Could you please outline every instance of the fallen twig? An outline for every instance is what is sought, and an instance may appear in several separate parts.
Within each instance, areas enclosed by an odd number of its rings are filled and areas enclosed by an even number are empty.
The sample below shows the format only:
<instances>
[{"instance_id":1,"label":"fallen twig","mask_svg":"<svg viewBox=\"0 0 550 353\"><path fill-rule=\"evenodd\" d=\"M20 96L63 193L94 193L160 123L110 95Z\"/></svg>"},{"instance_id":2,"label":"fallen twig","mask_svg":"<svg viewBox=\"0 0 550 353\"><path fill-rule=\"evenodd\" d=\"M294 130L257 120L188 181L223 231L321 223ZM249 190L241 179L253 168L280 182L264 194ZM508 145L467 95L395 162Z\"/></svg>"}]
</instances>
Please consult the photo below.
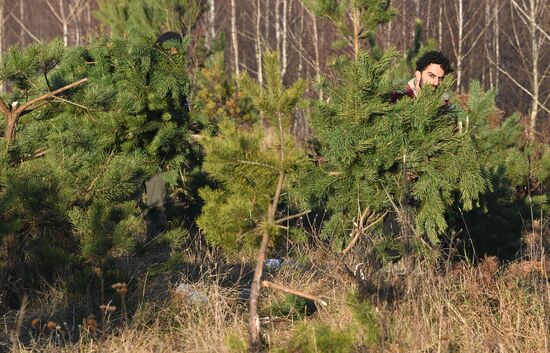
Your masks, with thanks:
<instances>
[{"instance_id":1,"label":"fallen twig","mask_svg":"<svg viewBox=\"0 0 550 353\"><path fill-rule=\"evenodd\" d=\"M278 284L276 284L270 281L265 280L261 282L262 286L263 287L268 288L272 288L280 290L287 293L299 296L304 298L318 303L321 305L326 307L328 304L323 300L316 296L308 294L304 292L286 287Z\"/></svg>"}]
</instances>

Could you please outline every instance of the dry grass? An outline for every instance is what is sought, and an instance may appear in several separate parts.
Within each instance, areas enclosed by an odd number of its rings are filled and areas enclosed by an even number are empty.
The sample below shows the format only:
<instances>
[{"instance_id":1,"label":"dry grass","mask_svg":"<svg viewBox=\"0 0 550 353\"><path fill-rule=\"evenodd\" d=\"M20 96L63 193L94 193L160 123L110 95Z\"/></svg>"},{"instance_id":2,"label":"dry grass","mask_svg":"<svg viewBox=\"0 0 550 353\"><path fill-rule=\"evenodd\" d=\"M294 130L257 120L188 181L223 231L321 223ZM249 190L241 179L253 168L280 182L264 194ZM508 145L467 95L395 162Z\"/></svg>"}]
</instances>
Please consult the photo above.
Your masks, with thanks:
<instances>
[{"instance_id":1,"label":"dry grass","mask_svg":"<svg viewBox=\"0 0 550 353\"><path fill-rule=\"evenodd\" d=\"M517 262L503 269L494 259L487 259L476 267L459 265L443 276L428 269L418 269L398 282L389 275L384 279L397 286L394 290L401 294L393 301L389 302L376 293L365 294L376 306L381 330L379 344L368 351L377 352L550 352L550 289L548 283L548 267L544 262L532 261ZM56 339L56 330L44 331L41 342L18 348L20 352L40 351L45 352L232 352L227 342L244 342L247 337L246 329L247 311L246 303L239 299L239 290L222 287L215 282L205 280L191 287L207 295L206 300L193 301L186 297L167 300L160 304L142 304L132 317L128 325L118 327L102 337L99 332L95 335L84 332L76 342ZM286 264L270 280L320 296L330 304L304 320L310 323L322 323L334 329L345 329L353 320L351 310L346 303L349 293L360 291L357 282L346 274L336 256L325 253L312 256L317 260L310 266ZM286 347L298 323L289 318L277 318L264 323L262 330L266 344L273 350ZM285 298L285 294L271 289L262 291L260 312L268 314L273 303Z\"/></svg>"}]
</instances>

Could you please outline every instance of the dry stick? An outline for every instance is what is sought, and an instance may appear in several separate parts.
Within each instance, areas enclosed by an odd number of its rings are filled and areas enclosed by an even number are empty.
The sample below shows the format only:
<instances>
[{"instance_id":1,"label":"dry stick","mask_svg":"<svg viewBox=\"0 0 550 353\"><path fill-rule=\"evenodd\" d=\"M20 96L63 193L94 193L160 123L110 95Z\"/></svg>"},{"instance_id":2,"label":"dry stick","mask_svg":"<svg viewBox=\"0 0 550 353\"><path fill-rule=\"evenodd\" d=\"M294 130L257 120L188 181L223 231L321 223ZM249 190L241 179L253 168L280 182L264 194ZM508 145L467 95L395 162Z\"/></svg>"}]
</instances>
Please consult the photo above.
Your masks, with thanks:
<instances>
[{"instance_id":1,"label":"dry stick","mask_svg":"<svg viewBox=\"0 0 550 353\"><path fill-rule=\"evenodd\" d=\"M318 303L323 306L327 306L328 305L325 301L320 298L316 296L305 293L305 292L289 288L279 284L276 284L270 281L265 280L261 282L262 287L268 288L272 288L280 290L287 293L299 296L304 298Z\"/></svg>"},{"instance_id":2,"label":"dry stick","mask_svg":"<svg viewBox=\"0 0 550 353\"><path fill-rule=\"evenodd\" d=\"M367 230L371 228L379 222L387 215L389 211L386 211L385 213L376 220L373 222L367 225L364 229L362 228L363 220L361 219L360 223L356 229L355 235L351 242L348 245L343 251L343 254L346 254L355 244L358 240L362 232ZM364 218L363 216L361 217Z\"/></svg>"},{"instance_id":3,"label":"dry stick","mask_svg":"<svg viewBox=\"0 0 550 353\"><path fill-rule=\"evenodd\" d=\"M284 222L287 221L303 216L311 212L311 210L307 210L296 214L284 217L275 221L275 224L279 224Z\"/></svg>"},{"instance_id":4,"label":"dry stick","mask_svg":"<svg viewBox=\"0 0 550 353\"><path fill-rule=\"evenodd\" d=\"M346 254L353 245L357 240L358 237L362 230L363 223L366 216L369 213L370 209L369 207L366 207L359 217L358 223L354 232L355 233L354 238L350 244L344 249L343 254ZM360 211L360 205L358 205L358 214ZM372 215L373 214L369 214L369 220Z\"/></svg>"}]
</instances>

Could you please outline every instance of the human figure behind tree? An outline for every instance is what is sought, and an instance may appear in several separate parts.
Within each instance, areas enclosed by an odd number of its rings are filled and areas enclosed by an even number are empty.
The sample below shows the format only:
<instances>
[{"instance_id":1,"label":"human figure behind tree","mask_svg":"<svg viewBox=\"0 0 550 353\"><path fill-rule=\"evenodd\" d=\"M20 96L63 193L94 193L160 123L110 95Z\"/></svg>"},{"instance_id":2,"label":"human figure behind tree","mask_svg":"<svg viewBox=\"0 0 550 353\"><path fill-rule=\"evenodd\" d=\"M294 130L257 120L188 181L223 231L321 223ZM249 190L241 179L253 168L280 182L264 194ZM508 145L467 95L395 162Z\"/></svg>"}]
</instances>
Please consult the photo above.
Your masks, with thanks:
<instances>
[{"instance_id":1,"label":"human figure behind tree","mask_svg":"<svg viewBox=\"0 0 550 353\"><path fill-rule=\"evenodd\" d=\"M410 80L404 88L405 89L392 92L391 101L393 103L406 96L410 98L415 98L420 94L421 90L427 87L437 88L441 83L446 75L453 71L448 58L438 51L429 51L423 55L417 60L416 65L415 77ZM445 105L448 104L448 99L445 95Z\"/></svg>"}]
</instances>

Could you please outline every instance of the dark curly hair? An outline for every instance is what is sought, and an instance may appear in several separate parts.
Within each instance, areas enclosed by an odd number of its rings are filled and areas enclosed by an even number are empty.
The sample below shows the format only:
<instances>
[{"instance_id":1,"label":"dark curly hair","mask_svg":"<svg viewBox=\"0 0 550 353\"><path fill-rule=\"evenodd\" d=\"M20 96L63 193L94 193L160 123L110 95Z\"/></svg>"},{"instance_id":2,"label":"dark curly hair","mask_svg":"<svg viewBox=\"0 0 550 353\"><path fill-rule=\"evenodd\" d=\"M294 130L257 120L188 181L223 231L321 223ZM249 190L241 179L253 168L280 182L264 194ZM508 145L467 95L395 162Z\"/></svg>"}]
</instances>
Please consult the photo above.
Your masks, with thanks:
<instances>
[{"instance_id":1,"label":"dark curly hair","mask_svg":"<svg viewBox=\"0 0 550 353\"><path fill-rule=\"evenodd\" d=\"M180 42L183 40L181 35L180 34L175 32L169 31L170 32L165 32L163 33L158 37L156 42L161 45L170 40L178 41Z\"/></svg>"},{"instance_id":2,"label":"dark curly hair","mask_svg":"<svg viewBox=\"0 0 550 353\"><path fill-rule=\"evenodd\" d=\"M439 64L446 74L453 72L451 65L447 57L444 56L441 52L437 51L429 51L423 55L417 60L416 65L416 70L422 72L425 68L431 64Z\"/></svg>"}]
</instances>

